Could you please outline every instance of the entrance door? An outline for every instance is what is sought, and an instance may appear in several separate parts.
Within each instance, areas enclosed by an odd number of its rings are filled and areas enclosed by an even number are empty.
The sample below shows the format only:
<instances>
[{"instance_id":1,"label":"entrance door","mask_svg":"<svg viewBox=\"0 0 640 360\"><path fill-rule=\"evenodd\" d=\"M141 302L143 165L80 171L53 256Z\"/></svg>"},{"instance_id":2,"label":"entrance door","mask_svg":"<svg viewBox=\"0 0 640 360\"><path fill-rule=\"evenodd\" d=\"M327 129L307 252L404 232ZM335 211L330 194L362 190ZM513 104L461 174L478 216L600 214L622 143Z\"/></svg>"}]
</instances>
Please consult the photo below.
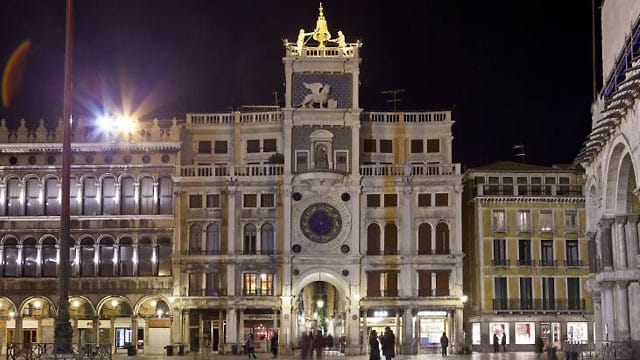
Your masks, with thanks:
<instances>
[{"instance_id":1,"label":"entrance door","mask_svg":"<svg viewBox=\"0 0 640 360\"><path fill-rule=\"evenodd\" d=\"M554 323L541 323L540 326L541 331L541 335L544 340L546 344L550 344L553 346L560 347L561 344L560 323Z\"/></svg>"}]
</instances>

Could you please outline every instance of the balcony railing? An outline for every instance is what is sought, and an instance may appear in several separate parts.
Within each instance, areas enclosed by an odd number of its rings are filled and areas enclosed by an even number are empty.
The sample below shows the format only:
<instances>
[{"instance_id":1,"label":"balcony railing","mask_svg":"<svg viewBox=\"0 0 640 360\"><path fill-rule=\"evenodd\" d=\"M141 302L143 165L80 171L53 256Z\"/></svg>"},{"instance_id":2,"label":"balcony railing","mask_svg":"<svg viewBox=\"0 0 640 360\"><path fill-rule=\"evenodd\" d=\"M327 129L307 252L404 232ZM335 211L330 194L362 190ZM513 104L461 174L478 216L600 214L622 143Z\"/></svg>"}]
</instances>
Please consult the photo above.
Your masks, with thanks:
<instances>
[{"instance_id":1,"label":"balcony railing","mask_svg":"<svg viewBox=\"0 0 640 360\"><path fill-rule=\"evenodd\" d=\"M71 359L112 360L112 344L108 343L90 343L72 344L73 349L73 353L69 354L65 353L55 353L53 343L16 343L8 342L6 352L6 360L38 360L42 359L53 360L60 359L69 360Z\"/></svg>"},{"instance_id":2,"label":"balcony railing","mask_svg":"<svg viewBox=\"0 0 640 360\"><path fill-rule=\"evenodd\" d=\"M567 267L580 267L584 266L582 260L574 259L570 259L572 260L565 260L564 262L564 266Z\"/></svg>"},{"instance_id":3,"label":"balcony railing","mask_svg":"<svg viewBox=\"0 0 640 360\"><path fill-rule=\"evenodd\" d=\"M499 299L493 299L493 310L498 310L521 311L531 310L535 311L546 310L573 311L582 311L586 310L586 304L584 299L567 299L553 298L543 299L521 298L515 298L503 299L497 298Z\"/></svg>"},{"instance_id":4,"label":"balcony railing","mask_svg":"<svg viewBox=\"0 0 640 360\"><path fill-rule=\"evenodd\" d=\"M428 250L422 249L424 250L418 250L418 255L447 255L451 253L449 248L446 249L432 249Z\"/></svg>"},{"instance_id":5,"label":"balcony railing","mask_svg":"<svg viewBox=\"0 0 640 360\"><path fill-rule=\"evenodd\" d=\"M397 297L398 295L398 290L396 289L382 289L384 290L376 289L370 289L368 290L367 291L367 296L370 297Z\"/></svg>"},{"instance_id":6,"label":"balcony railing","mask_svg":"<svg viewBox=\"0 0 640 360\"><path fill-rule=\"evenodd\" d=\"M426 289L419 288L418 291L418 296L425 297L438 297L449 296L450 292L448 288L444 288Z\"/></svg>"},{"instance_id":7,"label":"balcony railing","mask_svg":"<svg viewBox=\"0 0 640 360\"><path fill-rule=\"evenodd\" d=\"M506 259L492 259L491 262L491 266L498 267L506 267L510 266L510 260Z\"/></svg>"},{"instance_id":8,"label":"balcony railing","mask_svg":"<svg viewBox=\"0 0 640 360\"><path fill-rule=\"evenodd\" d=\"M460 175L460 164L438 164L434 165L422 164L398 164L394 165L360 165L360 175L365 176L443 176Z\"/></svg>"},{"instance_id":9,"label":"balcony railing","mask_svg":"<svg viewBox=\"0 0 640 360\"><path fill-rule=\"evenodd\" d=\"M534 265L534 261L531 259L518 259L518 266L532 266Z\"/></svg>"},{"instance_id":10,"label":"balcony railing","mask_svg":"<svg viewBox=\"0 0 640 360\"><path fill-rule=\"evenodd\" d=\"M528 184L524 185L504 184L477 184L475 187L475 196L518 196L541 197L557 196L560 197L579 197L583 196L583 185L560 185L556 184L546 185L534 185Z\"/></svg>"},{"instance_id":11,"label":"balcony railing","mask_svg":"<svg viewBox=\"0 0 640 360\"><path fill-rule=\"evenodd\" d=\"M423 123L438 122L451 121L451 111L435 111L431 112L365 112L361 113L360 120L361 122L374 123Z\"/></svg>"},{"instance_id":12,"label":"balcony railing","mask_svg":"<svg viewBox=\"0 0 640 360\"><path fill-rule=\"evenodd\" d=\"M544 267L556 267L557 265L557 260L551 259L543 259L539 260L539 266Z\"/></svg>"}]
</instances>

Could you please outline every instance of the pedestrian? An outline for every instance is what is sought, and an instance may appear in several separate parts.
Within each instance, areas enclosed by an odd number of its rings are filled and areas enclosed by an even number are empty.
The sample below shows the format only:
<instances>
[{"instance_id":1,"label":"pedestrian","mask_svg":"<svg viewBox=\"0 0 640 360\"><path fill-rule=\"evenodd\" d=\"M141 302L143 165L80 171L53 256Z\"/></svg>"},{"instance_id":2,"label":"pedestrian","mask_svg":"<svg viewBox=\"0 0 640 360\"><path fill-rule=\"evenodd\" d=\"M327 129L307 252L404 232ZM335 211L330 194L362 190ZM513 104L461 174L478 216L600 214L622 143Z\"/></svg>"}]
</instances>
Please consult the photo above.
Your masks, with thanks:
<instances>
[{"instance_id":1,"label":"pedestrian","mask_svg":"<svg viewBox=\"0 0 640 360\"><path fill-rule=\"evenodd\" d=\"M271 351L273 355L273 358L277 358L278 352L278 341L279 341L278 337L278 333L275 329L274 331L271 340Z\"/></svg>"},{"instance_id":2,"label":"pedestrian","mask_svg":"<svg viewBox=\"0 0 640 360\"><path fill-rule=\"evenodd\" d=\"M501 342L503 350L503 352L506 352L507 351L506 346L506 339L507 335L508 334L504 333L503 332Z\"/></svg>"},{"instance_id":3,"label":"pedestrian","mask_svg":"<svg viewBox=\"0 0 640 360\"><path fill-rule=\"evenodd\" d=\"M392 360L395 356L395 337L391 328L387 326L385 329L385 333L382 339L382 352L386 359L387 360Z\"/></svg>"},{"instance_id":4,"label":"pedestrian","mask_svg":"<svg viewBox=\"0 0 640 360\"><path fill-rule=\"evenodd\" d=\"M499 352L499 339L497 333L494 333L493 338L493 344L494 352Z\"/></svg>"},{"instance_id":5,"label":"pedestrian","mask_svg":"<svg viewBox=\"0 0 640 360\"><path fill-rule=\"evenodd\" d=\"M369 360L380 360L380 346L376 330L371 330L369 338Z\"/></svg>"},{"instance_id":6,"label":"pedestrian","mask_svg":"<svg viewBox=\"0 0 640 360\"><path fill-rule=\"evenodd\" d=\"M253 359L256 359L256 356L254 351L255 347L255 343L253 333L249 333L249 335L245 345L249 359L253 356Z\"/></svg>"},{"instance_id":7,"label":"pedestrian","mask_svg":"<svg viewBox=\"0 0 640 360\"><path fill-rule=\"evenodd\" d=\"M301 356L301 360L306 360L309 354L310 350L310 340L306 332L303 332L300 341Z\"/></svg>"},{"instance_id":8,"label":"pedestrian","mask_svg":"<svg viewBox=\"0 0 640 360\"><path fill-rule=\"evenodd\" d=\"M445 332L444 331L440 339L440 342L442 350L442 356L445 357L447 356L447 351L449 343L449 340Z\"/></svg>"},{"instance_id":9,"label":"pedestrian","mask_svg":"<svg viewBox=\"0 0 640 360\"><path fill-rule=\"evenodd\" d=\"M324 337L322 334L321 330L318 330L316 334L313 338L313 347L316 353L316 359L321 359L322 357L323 349L325 346L325 342Z\"/></svg>"}]
</instances>

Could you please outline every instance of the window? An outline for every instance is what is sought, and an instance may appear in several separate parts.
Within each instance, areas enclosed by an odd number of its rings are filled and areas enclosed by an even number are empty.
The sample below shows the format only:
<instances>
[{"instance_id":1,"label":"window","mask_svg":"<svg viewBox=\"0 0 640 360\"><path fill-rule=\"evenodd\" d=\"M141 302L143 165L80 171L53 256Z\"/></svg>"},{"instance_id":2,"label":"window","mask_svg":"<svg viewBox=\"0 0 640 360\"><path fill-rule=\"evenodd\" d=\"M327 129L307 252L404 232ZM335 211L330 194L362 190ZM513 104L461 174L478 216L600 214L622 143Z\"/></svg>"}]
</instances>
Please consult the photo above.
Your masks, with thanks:
<instances>
[{"instance_id":1,"label":"window","mask_svg":"<svg viewBox=\"0 0 640 360\"><path fill-rule=\"evenodd\" d=\"M214 141L214 153L217 154L225 154L228 152L227 147L227 141Z\"/></svg>"},{"instance_id":2,"label":"window","mask_svg":"<svg viewBox=\"0 0 640 360\"><path fill-rule=\"evenodd\" d=\"M247 153L256 153L260 152L260 140L248 140L247 143Z\"/></svg>"},{"instance_id":3,"label":"window","mask_svg":"<svg viewBox=\"0 0 640 360\"><path fill-rule=\"evenodd\" d=\"M95 276L95 262L94 262L96 250L93 239L86 238L81 240L80 247L79 262L80 277L91 277Z\"/></svg>"},{"instance_id":4,"label":"window","mask_svg":"<svg viewBox=\"0 0 640 360\"><path fill-rule=\"evenodd\" d=\"M542 277L542 283L543 309L547 310L550 309L555 309L555 287L554 278L550 277Z\"/></svg>"},{"instance_id":5,"label":"window","mask_svg":"<svg viewBox=\"0 0 640 360\"><path fill-rule=\"evenodd\" d=\"M382 272L380 275L380 285L381 295L385 297L393 297L398 296L397 283L397 277L398 273L392 271L390 272Z\"/></svg>"},{"instance_id":6,"label":"window","mask_svg":"<svg viewBox=\"0 0 640 360\"><path fill-rule=\"evenodd\" d=\"M202 250L202 227L198 224L194 224L190 226L189 235L189 254L193 255L197 255L201 254Z\"/></svg>"},{"instance_id":7,"label":"window","mask_svg":"<svg viewBox=\"0 0 640 360\"><path fill-rule=\"evenodd\" d=\"M349 152L340 150L341 151L335 151L335 169L341 171L345 171L345 172L349 170L348 165L348 153Z\"/></svg>"},{"instance_id":8,"label":"window","mask_svg":"<svg viewBox=\"0 0 640 360\"><path fill-rule=\"evenodd\" d=\"M217 224L211 224L207 226L206 233L206 254L213 255L220 254L220 233L219 228Z\"/></svg>"},{"instance_id":9,"label":"window","mask_svg":"<svg viewBox=\"0 0 640 360\"><path fill-rule=\"evenodd\" d=\"M367 194L367 207L379 207L381 206L380 201L380 194Z\"/></svg>"},{"instance_id":10,"label":"window","mask_svg":"<svg viewBox=\"0 0 640 360\"><path fill-rule=\"evenodd\" d=\"M135 206L136 202L135 195L134 179L131 177L126 177L121 180L120 209L120 214L125 215L131 215L135 214Z\"/></svg>"},{"instance_id":11,"label":"window","mask_svg":"<svg viewBox=\"0 0 640 360\"><path fill-rule=\"evenodd\" d=\"M140 210L141 214L147 215L151 215L155 214L154 193L154 180L150 177L143 177L140 182Z\"/></svg>"},{"instance_id":12,"label":"window","mask_svg":"<svg viewBox=\"0 0 640 360\"><path fill-rule=\"evenodd\" d=\"M432 285L432 272L428 271L418 271L418 296L424 296L429 297L433 296Z\"/></svg>"},{"instance_id":13,"label":"window","mask_svg":"<svg viewBox=\"0 0 640 360\"><path fill-rule=\"evenodd\" d=\"M384 207L397 207L398 205L397 194L384 194Z\"/></svg>"},{"instance_id":14,"label":"window","mask_svg":"<svg viewBox=\"0 0 640 360\"><path fill-rule=\"evenodd\" d=\"M426 140L427 144L427 153L439 153L440 151L440 140L438 139L428 139Z\"/></svg>"},{"instance_id":15,"label":"window","mask_svg":"<svg viewBox=\"0 0 640 360\"><path fill-rule=\"evenodd\" d=\"M435 196L435 206L438 207L444 207L449 206L448 199L448 193L436 193Z\"/></svg>"},{"instance_id":16,"label":"window","mask_svg":"<svg viewBox=\"0 0 640 360\"><path fill-rule=\"evenodd\" d=\"M553 229L553 214L552 210L540 210L539 217L539 223L540 231L552 231Z\"/></svg>"},{"instance_id":17,"label":"window","mask_svg":"<svg viewBox=\"0 0 640 360\"><path fill-rule=\"evenodd\" d=\"M583 309L582 302L580 298L580 278L574 277L568 277L566 281L567 281L568 308L570 310L579 310Z\"/></svg>"},{"instance_id":18,"label":"window","mask_svg":"<svg viewBox=\"0 0 640 360\"><path fill-rule=\"evenodd\" d=\"M553 256L553 241L551 240L542 240L541 243L541 255L540 266L555 266L555 262Z\"/></svg>"},{"instance_id":19,"label":"window","mask_svg":"<svg viewBox=\"0 0 640 360\"><path fill-rule=\"evenodd\" d=\"M508 266L507 260L506 253L506 239L493 239L493 264L491 265L498 266Z\"/></svg>"},{"instance_id":20,"label":"window","mask_svg":"<svg viewBox=\"0 0 640 360\"><path fill-rule=\"evenodd\" d=\"M99 210L98 207L97 191L97 187L96 178L92 177L87 177L83 182L83 215L97 215Z\"/></svg>"},{"instance_id":21,"label":"window","mask_svg":"<svg viewBox=\"0 0 640 360\"><path fill-rule=\"evenodd\" d=\"M566 230L573 229L573 230L578 229L578 222L577 211L575 210L566 210L564 214L564 222Z\"/></svg>"},{"instance_id":22,"label":"window","mask_svg":"<svg viewBox=\"0 0 640 360\"><path fill-rule=\"evenodd\" d=\"M191 296L202 296L201 284L202 274L198 272L191 272L193 273L189 273L189 284L188 295Z\"/></svg>"},{"instance_id":23,"label":"window","mask_svg":"<svg viewBox=\"0 0 640 360\"><path fill-rule=\"evenodd\" d=\"M503 177L502 182L502 193L507 196L510 196L514 195L513 177Z\"/></svg>"},{"instance_id":24,"label":"window","mask_svg":"<svg viewBox=\"0 0 640 360\"><path fill-rule=\"evenodd\" d=\"M158 276L171 276L172 272L171 270L172 264L172 246L170 238L158 238L157 257L158 266L157 273Z\"/></svg>"},{"instance_id":25,"label":"window","mask_svg":"<svg viewBox=\"0 0 640 360\"><path fill-rule=\"evenodd\" d=\"M274 275L272 274L261 273L260 276L260 280L259 287L260 291L259 294L265 296L269 296L274 295Z\"/></svg>"},{"instance_id":26,"label":"window","mask_svg":"<svg viewBox=\"0 0 640 360\"><path fill-rule=\"evenodd\" d=\"M55 277L57 274L57 257L56 240L52 238L47 238L49 239L44 240L42 245L41 266L41 272L42 277ZM70 261L73 262L75 258L75 256L70 257Z\"/></svg>"},{"instance_id":27,"label":"window","mask_svg":"<svg viewBox=\"0 0 640 360\"><path fill-rule=\"evenodd\" d=\"M421 223L418 229L418 255L424 255L431 254L432 250L432 246L431 242L432 238L431 233L431 228L430 224L426 223Z\"/></svg>"},{"instance_id":28,"label":"window","mask_svg":"<svg viewBox=\"0 0 640 360\"><path fill-rule=\"evenodd\" d=\"M436 283L435 294L437 296L449 296L449 272L445 271L439 271L435 272Z\"/></svg>"},{"instance_id":29,"label":"window","mask_svg":"<svg viewBox=\"0 0 640 360\"><path fill-rule=\"evenodd\" d=\"M393 153L393 151L392 140L385 139L381 139L380 142L380 152L383 153Z\"/></svg>"},{"instance_id":30,"label":"window","mask_svg":"<svg viewBox=\"0 0 640 360\"><path fill-rule=\"evenodd\" d=\"M29 178L26 182L26 214L33 216L43 215L44 211L44 207L40 197L40 180L36 178Z\"/></svg>"},{"instance_id":31,"label":"window","mask_svg":"<svg viewBox=\"0 0 640 360\"><path fill-rule=\"evenodd\" d=\"M423 141L422 139L412 139L410 145L410 149L411 153L422 153L424 152Z\"/></svg>"},{"instance_id":32,"label":"window","mask_svg":"<svg viewBox=\"0 0 640 360\"><path fill-rule=\"evenodd\" d=\"M431 194L427 193L422 193L424 194L418 194L418 206L421 207L430 207L431 205Z\"/></svg>"},{"instance_id":33,"label":"window","mask_svg":"<svg viewBox=\"0 0 640 360\"><path fill-rule=\"evenodd\" d=\"M154 275L153 268L154 263L156 258L154 254L154 248L151 239L146 237L144 237L138 240L138 276L150 276Z\"/></svg>"},{"instance_id":34,"label":"window","mask_svg":"<svg viewBox=\"0 0 640 360\"><path fill-rule=\"evenodd\" d=\"M214 273L206 273L205 284L205 296L218 296L222 295L222 290L220 284L220 274L216 272Z\"/></svg>"},{"instance_id":35,"label":"window","mask_svg":"<svg viewBox=\"0 0 640 360\"><path fill-rule=\"evenodd\" d=\"M542 191L542 178L540 177L532 177L531 180L531 195L535 195L539 196L540 195L544 195Z\"/></svg>"},{"instance_id":36,"label":"window","mask_svg":"<svg viewBox=\"0 0 640 360\"><path fill-rule=\"evenodd\" d=\"M571 195L570 186L570 178L568 177L560 177L559 180L559 184L557 192L557 195L562 196L564 196Z\"/></svg>"},{"instance_id":37,"label":"window","mask_svg":"<svg viewBox=\"0 0 640 360\"><path fill-rule=\"evenodd\" d=\"M194 209L202 208L202 195L200 194L192 194L194 195L189 195L189 208Z\"/></svg>"},{"instance_id":38,"label":"window","mask_svg":"<svg viewBox=\"0 0 640 360\"><path fill-rule=\"evenodd\" d=\"M392 223L385 225L384 230L384 255L398 255L398 242L397 237L398 229L396 225Z\"/></svg>"},{"instance_id":39,"label":"window","mask_svg":"<svg viewBox=\"0 0 640 360\"><path fill-rule=\"evenodd\" d=\"M171 178L168 176L162 176L159 181L159 192L160 210L160 214L164 214L168 215L173 214L173 186Z\"/></svg>"},{"instance_id":40,"label":"window","mask_svg":"<svg viewBox=\"0 0 640 360\"><path fill-rule=\"evenodd\" d=\"M117 214L117 209L116 186L116 179L112 177L107 177L102 180L102 215L112 215Z\"/></svg>"},{"instance_id":41,"label":"window","mask_svg":"<svg viewBox=\"0 0 640 360\"><path fill-rule=\"evenodd\" d=\"M528 179L525 177L517 177L518 193L519 196L524 196L529 195L528 183Z\"/></svg>"},{"instance_id":42,"label":"window","mask_svg":"<svg viewBox=\"0 0 640 360\"><path fill-rule=\"evenodd\" d=\"M436 235L435 254L450 254L449 243L449 229L446 223L442 222L436 225Z\"/></svg>"},{"instance_id":43,"label":"window","mask_svg":"<svg viewBox=\"0 0 640 360\"><path fill-rule=\"evenodd\" d=\"M262 274L254 273L243 273L243 294L251 296L270 296L274 295L274 274L260 273Z\"/></svg>"},{"instance_id":44,"label":"window","mask_svg":"<svg viewBox=\"0 0 640 360\"><path fill-rule=\"evenodd\" d=\"M60 215L60 200L61 196L60 191L60 183L58 179L54 178L48 178L45 183L45 215Z\"/></svg>"},{"instance_id":45,"label":"window","mask_svg":"<svg viewBox=\"0 0 640 360\"><path fill-rule=\"evenodd\" d=\"M257 291L258 275L257 273L247 273L243 274L243 289L244 295L257 295Z\"/></svg>"},{"instance_id":46,"label":"window","mask_svg":"<svg viewBox=\"0 0 640 360\"><path fill-rule=\"evenodd\" d=\"M363 144L363 151L366 153L373 153L377 151L376 142L376 140L374 139L364 139Z\"/></svg>"},{"instance_id":47,"label":"window","mask_svg":"<svg viewBox=\"0 0 640 360\"><path fill-rule=\"evenodd\" d=\"M220 208L220 194L207 194L206 197L206 208Z\"/></svg>"},{"instance_id":48,"label":"window","mask_svg":"<svg viewBox=\"0 0 640 360\"><path fill-rule=\"evenodd\" d=\"M257 250L256 245L257 247L257 227L253 224L247 224L244 228L244 254L256 254Z\"/></svg>"},{"instance_id":49,"label":"window","mask_svg":"<svg viewBox=\"0 0 640 360\"><path fill-rule=\"evenodd\" d=\"M271 208L275 207L274 198L274 194L272 193L268 193L264 194L260 194L260 207L265 208Z\"/></svg>"},{"instance_id":50,"label":"window","mask_svg":"<svg viewBox=\"0 0 640 360\"><path fill-rule=\"evenodd\" d=\"M518 230L521 231L530 231L531 229L531 220L530 211L528 210L518 210L517 213L517 218Z\"/></svg>"},{"instance_id":51,"label":"window","mask_svg":"<svg viewBox=\"0 0 640 360\"><path fill-rule=\"evenodd\" d=\"M578 247L578 241L576 240L567 240L565 244L566 248L566 257L565 266L580 266Z\"/></svg>"},{"instance_id":52,"label":"window","mask_svg":"<svg viewBox=\"0 0 640 360\"><path fill-rule=\"evenodd\" d=\"M381 255L380 242L380 233L381 233L379 225L375 224L370 224L367 229L367 255Z\"/></svg>"},{"instance_id":53,"label":"window","mask_svg":"<svg viewBox=\"0 0 640 360\"><path fill-rule=\"evenodd\" d=\"M12 179L7 180L7 207L6 214L9 216L16 216L23 215L24 211L22 206L21 195L21 187L19 179L15 178L10 178Z\"/></svg>"},{"instance_id":54,"label":"window","mask_svg":"<svg viewBox=\"0 0 640 360\"><path fill-rule=\"evenodd\" d=\"M134 268L132 240L131 238L124 238L120 240L118 248L119 274L121 276L134 276Z\"/></svg>"},{"instance_id":55,"label":"window","mask_svg":"<svg viewBox=\"0 0 640 360\"><path fill-rule=\"evenodd\" d=\"M493 210L492 213L492 230L495 231L505 231L506 229L506 214L504 210Z\"/></svg>"},{"instance_id":56,"label":"window","mask_svg":"<svg viewBox=\"0 0 640 360\"><path fill-rule=\"evenodd\" d=\"M271 224L267 223L261 227L261 253L270 255L275 254L275 241L274 228Z\"/></svg>"},{"instance_id":57,"label":"window","mask_svg":"<svg viewBox=\"0 0 640 360\"><path fill-rule=\"evenodd\" d=\"M532 282L532 277L520 277L520 310L532 310L533 308Z\"/></svg>"},{"instance_id":58,"label":"window","mask_svg":"<svg viewBox=\"0 0 640 360\"><path fill-rule=\"evenodd\" d=\"M277 139L264 139L263 142L263 152L275 152L277 151L276 140Z\"/></svg>"},{"instance_id":59,"label":"window","mask_svg":"<svg viewBox=\"0 0 640 360\"><path fill-rule=\"evenodd\" d=\"M38 268L38 251L36 245L36 241L34 238L24 239L22 246L22 277L34 277L38 276L37 270Z\"/></svg>"},{"instance_id":60,"label":"window","mask_svg":"<svg viewBox=\"0 0 640 360\"><path fill-rule=\"evenodd\" d=\"M203 154L211 154L211 141L199 141L198 144L198 153Z\"/></svg>"},{"instance_id":61,"label":"window","mask_svg":"<svg viewBox=\"0 0 640 360\"><path fill-rule=\"evenodd\" d=\"M507 277L494 277L494 310L507 310L508 301L507 282Z\"/></svg>"},{"instance_id":62,"label":"window","mask_svg":"<svg viewBox=\"0 0 640 360\"><path fill-rule=\"evenodd\" d=\"M531 240L526 239L522 239L518 241L518 253L519 251L518 265L523 266L530 266L534 264L532 264L531 249Z\"/></svg>"},{"instance_id":63,"label":"window","mask_svg":"<svg viewBox=\"0 0 640 360\"><path fill-rule=\"evenodd\" d=\"M244 207L247 208L256 208L257 206L257 195L255 194L244 194L243 199L244 199L243 204Z\"/></svg>"},{"instance_id":64,"label":"window","mask_svg":"<svg viewBox=\"0 0 640 360\"><path fill-rule=\"evenodd\" d=\"M106 238L101 241L98 247L99 257L99 261L98 265L99 273L98 275L104 277L111 277L115 275L114 261L115 255L115 248L113 240Z\"/></svg>"},{"instance_id":65,"label":"window","mask_svg":"<svg viewBox=\"0 0 640 360\"><path fill-rule=\"evenodd\" d=\"M308 151L296 151L296 171L303 172L303 171L307 171L308 167L309 155Z\"/></svg>"}]
</instances>

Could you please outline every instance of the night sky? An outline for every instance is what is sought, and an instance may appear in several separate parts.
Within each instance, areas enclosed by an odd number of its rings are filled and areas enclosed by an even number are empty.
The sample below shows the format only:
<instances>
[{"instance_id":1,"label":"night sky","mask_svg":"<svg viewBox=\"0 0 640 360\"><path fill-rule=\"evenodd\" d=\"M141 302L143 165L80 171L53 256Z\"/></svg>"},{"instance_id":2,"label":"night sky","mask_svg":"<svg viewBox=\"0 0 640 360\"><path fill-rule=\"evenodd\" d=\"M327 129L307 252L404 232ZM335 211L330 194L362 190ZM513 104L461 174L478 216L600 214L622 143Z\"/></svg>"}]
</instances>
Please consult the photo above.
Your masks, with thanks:
<instances>
[{"instance_id":1,"label":"night sky","mask_svg":"<svg viewBox=\"0 0 640 360\"><path fill-rule=\"evenodd\" d=\"M590 128L590 106L592 99L591 1L437 0L396 1L324 0L325 14L332 36L342 29L349 43L359 39L365 44L361 50L360 105L366 110L392 110L381 90L404 89L399 110L454 110L454 161L470 167L500 160L513 160L513 144L524 143L528 162L543 165L574 160ZM141 117L184 117L185 112L224 112L243 105L274 104L274 90L283 93L283 37L295 42L298 29L314 30L319 2L304 0L295 1L133 0L75 0L74 116L88 117L112 109L137 109ZM11 123L23 117L33 124L41 117L49 121L61 117L62 107L65 0L1 0L0 5L0 59L3 69L13 51L26 39L32 42L23 65L21 86L11 94L9 105L0 108L0 117Z\"/></svg>"}]
</instances>

